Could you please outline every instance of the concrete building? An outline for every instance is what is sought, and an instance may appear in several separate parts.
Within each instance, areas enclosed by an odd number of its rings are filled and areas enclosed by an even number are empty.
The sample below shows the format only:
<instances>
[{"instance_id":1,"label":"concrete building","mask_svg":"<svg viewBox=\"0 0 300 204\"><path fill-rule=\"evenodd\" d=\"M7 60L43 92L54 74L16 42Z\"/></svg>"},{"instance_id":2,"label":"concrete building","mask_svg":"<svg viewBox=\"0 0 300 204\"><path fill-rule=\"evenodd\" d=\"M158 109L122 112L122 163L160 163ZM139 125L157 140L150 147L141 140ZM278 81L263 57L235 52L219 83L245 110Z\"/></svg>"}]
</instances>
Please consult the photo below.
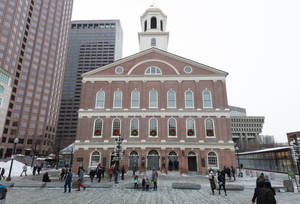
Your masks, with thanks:
<instances>
[{"instance_id":1,"label":"concrete building","mask_svg":"<svg viewBox=\"0 0 300 204\"><path fill-rule=\"evenodd\" d=\"M0 158L5 157L9 157L13 151L13 145L14 138L18 137L17 153L28 155L32 154L34 149L41 154L46 154L50 152L55 140L56 131L64 71L65 65L69 26L71 19L73 0L1 0L0 3L0 67L12 75L12 91L7 112L0 116L5 118L5 124L0 141Z\"/></svg>"},{"instance_id":2,"label":"concrete building","mask_svg":"<svg viewBox=\"0 0 300 204\"><path fill-rule=\"evenodd\" d=\"M59 149L61 149L69 145L75 141L76 135L76 131L78 120L78 111L80 104L80 95L82 83L81 82L81 74L102 66L109 64L122 57L122 29L119 20L89 20L85 21L72 21L69 42L67 64L64 79L64 84L60 109L59 120L56 138L56 143Z\"/></svg>"},{"instance_id":3,"label":"concrete building","mask_svg":"<svg viewBox=\"0 0 300 204\"><path fill-rule=\"evenodd\" d=\"M188 59L175 55L166 51L167 40L165 31L166 17L160 9L151 7L143 14L141 20L142 30L149 34L146 41L140 39L140 52L89 72L83 74L83 83L81 95L81 102L79 112L79 120L75 145L73 169L76 170L81 163L85 169L94 168L101 162L107 168L113 164L115 140L120 135L123 139L123 158L121 163L127 170L137 166L142 171L154 168L165 171L174 170L184 173L189 172L195 172L206 174L208 168L221 168L225 166L235 165L234 148L230 126L230 115L227 102L226 83L226 77L228 73ZM164 41L160 45L159 40ZM161 30L160 21L163 25Z\"/></svg>"},{"instance_id":4,"label":"concrete building","mask_svg":"<svg viewBox=\"0 0 300 204\"><path fill-rule=\"evenodd\" d=\"M2 137L2 133L4 128L5 122L5 116L7 112L12 89L11 86L12 78L10 74L6 71L0 68L0 117L0 137Z\"/></svg>"},{"instance_id":5,"label":"concrete building","mask_svg":"<svg viewBox=\"0 0 300 204\"><path fill-rule=\"evenodd\" d=\"M241 148L245 147L248 144L254 144L258 142L257 140L259 135L261 134L265 118L262 116L247 116L246 113L246 109L238 107L230 106L229 107L230 111L231 125L232 136L234 143L238 144Z\"/></svg>"}]
</instances>

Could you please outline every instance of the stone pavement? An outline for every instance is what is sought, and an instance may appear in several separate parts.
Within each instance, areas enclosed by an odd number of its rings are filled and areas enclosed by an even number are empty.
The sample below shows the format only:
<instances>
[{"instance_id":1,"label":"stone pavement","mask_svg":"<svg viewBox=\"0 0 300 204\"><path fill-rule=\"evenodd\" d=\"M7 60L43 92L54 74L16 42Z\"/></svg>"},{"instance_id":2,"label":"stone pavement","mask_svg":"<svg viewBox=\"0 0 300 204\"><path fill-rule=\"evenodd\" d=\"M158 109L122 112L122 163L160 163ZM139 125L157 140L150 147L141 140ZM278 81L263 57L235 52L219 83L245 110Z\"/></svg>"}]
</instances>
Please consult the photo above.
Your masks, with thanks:
<instances>
[{"instance_id":1,"label":"stone pavement","mask_svg":"<svg viewBox=\"0 0 300 204\"><path fill-rule=\"evenodd\" d=\"M112 203L123 204L173 204L193 204L199 203L218 204L220 203L247 204L251 203L255 185L255 177L249 177L239 178L234 184L242 185L245 187L243 191L227 191L228 196L225 196L223 191L219 196L217 191L214 196L211 193L209 185L208 178L204 176L182 176L174 174L174 175L169 176L160 175L158 181L158 191L151 191L147 192L138 190L128 189L125 186L133 182L133 178L127 175L125 181L120 181L120 184L116 185L113 184L111 188L95 188L99 184L87 181L84 183L94 188L89 188L88 188L79 192L74 189L73 188L71 193L63 193L63 182L52 182L53 188L46 188L34 187L34 183L40 181L33 181L37 178L27 177L19 178L14 181L17 187L20 183L27 184L32 184L31 187L18 187L10 188L7 195L6 203L16 204L20 203L31 204L57 204L64 203L68 204L91 203L103 203L108 204ZM277 203L290 204L299 204L300 193L280 193L278 192L276 196ZM201 184L201 190L192 190L172 189L172 183L186 183ZM283 184L279 179L272 181L272 184L276 185ZM106 184L112 184L106 179L102 182Z\"/></svg>"}]
</instances>

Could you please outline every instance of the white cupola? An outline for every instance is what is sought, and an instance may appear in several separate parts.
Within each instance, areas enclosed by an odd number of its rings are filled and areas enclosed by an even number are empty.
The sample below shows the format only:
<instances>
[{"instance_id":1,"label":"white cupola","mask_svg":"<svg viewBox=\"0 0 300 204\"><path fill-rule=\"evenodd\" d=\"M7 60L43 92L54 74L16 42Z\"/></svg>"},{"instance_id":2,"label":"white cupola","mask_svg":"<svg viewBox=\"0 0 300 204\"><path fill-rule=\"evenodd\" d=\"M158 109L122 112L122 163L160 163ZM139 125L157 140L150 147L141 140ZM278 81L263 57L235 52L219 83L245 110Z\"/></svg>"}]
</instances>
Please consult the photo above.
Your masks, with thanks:
<instances>
[{"instance_id":1,"label":"white cupola","mask_svg":"<svg viewBox=\"0 0 300 204\"><path fill-rule=\"evenodd\" d=\"M169 32L166 32L166 29L167 17L160 9L153 6L149 7L140 18L142 31L143 32L138 32L140 52L141 51L148 49L152 47L156 47L163 50L167 51L168 45L169 36Z\"/></svg>"}]
</instances>

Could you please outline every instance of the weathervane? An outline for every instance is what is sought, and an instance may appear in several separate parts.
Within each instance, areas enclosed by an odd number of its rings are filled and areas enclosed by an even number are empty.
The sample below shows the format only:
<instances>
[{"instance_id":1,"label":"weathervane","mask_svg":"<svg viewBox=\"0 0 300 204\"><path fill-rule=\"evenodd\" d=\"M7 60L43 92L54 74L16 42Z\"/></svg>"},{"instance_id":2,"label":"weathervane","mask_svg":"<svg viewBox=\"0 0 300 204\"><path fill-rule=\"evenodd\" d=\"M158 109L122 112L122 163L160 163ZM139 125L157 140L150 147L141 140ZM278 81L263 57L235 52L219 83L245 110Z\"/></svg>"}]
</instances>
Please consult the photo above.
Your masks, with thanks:
<instances>
[{"instance_id":1,"label":"weathervane","mask_svg":"<svg viewBox=\"0 0 300 204\"><path fill-rule=\"evenodd\" d=\"M155 7L156 5L156 0L152 0L153 3L149 6L151 7Z\"/></svg>"}]
</instances>

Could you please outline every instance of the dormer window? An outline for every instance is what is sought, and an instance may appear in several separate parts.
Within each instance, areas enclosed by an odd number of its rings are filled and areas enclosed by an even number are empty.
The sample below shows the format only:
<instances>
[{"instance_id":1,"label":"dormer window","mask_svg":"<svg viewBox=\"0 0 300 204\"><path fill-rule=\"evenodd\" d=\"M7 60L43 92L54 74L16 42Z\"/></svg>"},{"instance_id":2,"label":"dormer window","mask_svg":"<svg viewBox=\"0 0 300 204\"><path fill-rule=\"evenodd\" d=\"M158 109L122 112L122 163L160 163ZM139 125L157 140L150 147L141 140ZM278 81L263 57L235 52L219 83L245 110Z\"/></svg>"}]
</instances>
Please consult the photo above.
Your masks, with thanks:
<instances>
[{"instance_id":1,"label":"dormer window","mask_svg":"<svg viewBox=\"0 0 300 204\"><path fill-rule=\"evenodd\" d=\"M151 41L151 47L155 47L156 45L156 38L152 38Z\"/></svg>"},{"instance_id":2,"label":"dormer window","mask_svg":"<svg viewBox=\"0 0 300 204\"><path fill-rule=\"evenodd\" d=\"M157 21L156 17L152 17L151 20L151 29L156 29L157 27Z\"/></svg>"},{"instance_id":3,"label":"dormer window","mask_svg":"<svg viewBox=\"0 0 300 204\"><path fill-rule=\"evenodd\" d=\"M145 75L161 75L162 74L161 70L157 67L153 66L149 67L148 67L145 72Z\"/></svg>"}]
</instances>

